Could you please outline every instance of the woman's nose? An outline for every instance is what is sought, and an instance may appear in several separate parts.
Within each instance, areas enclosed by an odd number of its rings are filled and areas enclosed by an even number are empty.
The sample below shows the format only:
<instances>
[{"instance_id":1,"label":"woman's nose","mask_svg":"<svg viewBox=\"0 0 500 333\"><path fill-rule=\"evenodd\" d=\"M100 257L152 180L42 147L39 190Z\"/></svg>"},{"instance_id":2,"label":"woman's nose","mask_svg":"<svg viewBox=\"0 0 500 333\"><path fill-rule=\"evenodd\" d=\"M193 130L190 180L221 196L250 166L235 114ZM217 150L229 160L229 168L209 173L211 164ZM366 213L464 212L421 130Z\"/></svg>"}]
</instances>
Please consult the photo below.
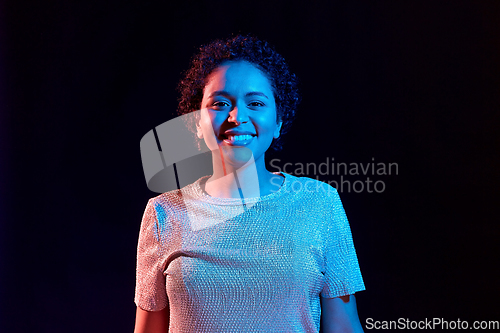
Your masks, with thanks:
<instances>
[{"instance_id":1,"label":"woman's nose","mask_svg":"<svg viewBox=\"0 0 500 333\"><path fill-rule=\"evenodd\" d=\"M248 121L248 116L246 108L243 106L236 106L229 112L229 116L228 121L231 122L235 123L237 125L244 123Z\"/></svg>"}]
</instances>

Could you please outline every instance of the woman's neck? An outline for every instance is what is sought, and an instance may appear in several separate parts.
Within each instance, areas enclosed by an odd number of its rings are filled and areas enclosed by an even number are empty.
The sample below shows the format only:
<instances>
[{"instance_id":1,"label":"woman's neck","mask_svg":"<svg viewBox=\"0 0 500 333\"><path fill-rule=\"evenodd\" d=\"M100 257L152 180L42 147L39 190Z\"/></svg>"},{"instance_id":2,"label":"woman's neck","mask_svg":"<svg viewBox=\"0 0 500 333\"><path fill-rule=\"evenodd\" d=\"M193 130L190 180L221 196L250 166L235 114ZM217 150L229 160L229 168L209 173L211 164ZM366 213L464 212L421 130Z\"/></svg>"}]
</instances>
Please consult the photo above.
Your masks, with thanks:
<instances>
[{"instance_id":1,"label":"woman's neck","mask_svg":"<svg viewBox=\"0 0 500 333\"><path fill-rule=\"evenodd\" d=\"M266 169L264 158L254 161L253 158L243 165L238 166L225 162L219 158L214 154L213 163L214 174L209 178L205 184L205 191L210 195L214 197L227 198L250 198L263 196L278 191L284 180L283 176L274 174Z\"/></svg>"}]
</instances>

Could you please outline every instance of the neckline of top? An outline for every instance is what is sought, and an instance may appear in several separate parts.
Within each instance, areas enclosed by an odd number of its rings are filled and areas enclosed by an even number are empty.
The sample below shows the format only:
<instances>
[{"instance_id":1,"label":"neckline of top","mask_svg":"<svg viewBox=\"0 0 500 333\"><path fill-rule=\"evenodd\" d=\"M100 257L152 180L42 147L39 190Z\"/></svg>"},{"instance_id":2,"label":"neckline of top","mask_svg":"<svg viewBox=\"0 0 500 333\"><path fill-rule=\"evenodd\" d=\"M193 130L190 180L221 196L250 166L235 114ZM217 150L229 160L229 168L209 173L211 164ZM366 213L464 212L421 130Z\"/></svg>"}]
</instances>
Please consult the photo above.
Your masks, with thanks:
<instances>
[{"instance_id":1,"label":"neckline of top","mask_svg":"<svg viewBox=\"0 0 500 333\"><path fill-rule=\"evenodd\" d=\"M274 174L283 176L284 180L279 189L279 190L263 196L247 198L226 198L214 197L205 192L202 187L202 183L206 181L210 176L208 175L200 178L190 186L192 191L190 191L195 199L200 199L207 203L221 205L239 205L252 203L253 204L261 201L265 201L274 199L280 197L285 193L287 193L288 188L290 184L292 176L283 172L274 172Z\"/></svg>"}]
</instances>

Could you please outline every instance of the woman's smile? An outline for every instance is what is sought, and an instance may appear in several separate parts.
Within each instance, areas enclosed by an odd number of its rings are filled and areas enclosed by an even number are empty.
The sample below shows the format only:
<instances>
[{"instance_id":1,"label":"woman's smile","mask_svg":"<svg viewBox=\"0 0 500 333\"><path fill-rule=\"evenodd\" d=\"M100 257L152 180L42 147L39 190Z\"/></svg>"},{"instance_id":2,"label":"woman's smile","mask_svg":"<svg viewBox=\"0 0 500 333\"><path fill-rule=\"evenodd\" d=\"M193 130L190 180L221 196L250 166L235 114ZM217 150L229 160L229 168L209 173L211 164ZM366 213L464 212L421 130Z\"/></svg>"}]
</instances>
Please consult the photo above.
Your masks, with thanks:
<instances>
[{"instance_id":1,"label":"woman's smile","mask_svg":"<svg viewBox=\"0 0 500 333\"><path fill-rule=\"evenodd\" d=\"M251 143L254 137L255 136L245 134L243 135L236 135L230 134L232 135L224 135L226 138L222 141L226 144L230 146L245 146Z\"/></svg>"}]
</instances>

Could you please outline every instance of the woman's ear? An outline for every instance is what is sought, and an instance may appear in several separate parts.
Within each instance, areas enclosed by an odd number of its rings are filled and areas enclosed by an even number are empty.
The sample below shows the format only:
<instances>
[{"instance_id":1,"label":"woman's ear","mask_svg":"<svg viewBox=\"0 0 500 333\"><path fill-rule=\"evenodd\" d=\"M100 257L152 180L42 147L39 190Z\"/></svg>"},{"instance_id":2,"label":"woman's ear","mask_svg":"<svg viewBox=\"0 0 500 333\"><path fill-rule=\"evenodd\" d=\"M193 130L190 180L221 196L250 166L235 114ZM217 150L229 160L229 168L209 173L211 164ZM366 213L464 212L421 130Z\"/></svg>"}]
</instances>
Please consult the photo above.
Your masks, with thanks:
<instances>
[{"instance_id":1,"label":"woman's ear","mask_svg":"<svg viewBox=\"0 0 500 333\"><path fill-rule=\"evenodd\" d=\"M200 124L199 121L196 124L197 133L196 133L198 138L201 139L203 139L203 132Z\"/></svg>"},{"instance_id":2,"label":"woman's ear","mask_svg":"<svg viewBox=\"0 0 500 333\"><path fill-rule=\"evenodd\" d=\"M282 125L282 121L279 121L277 124L276 128L273 135L274 139L276 139L280 136L280 132Z\"/></svg>"}]
</instances>

